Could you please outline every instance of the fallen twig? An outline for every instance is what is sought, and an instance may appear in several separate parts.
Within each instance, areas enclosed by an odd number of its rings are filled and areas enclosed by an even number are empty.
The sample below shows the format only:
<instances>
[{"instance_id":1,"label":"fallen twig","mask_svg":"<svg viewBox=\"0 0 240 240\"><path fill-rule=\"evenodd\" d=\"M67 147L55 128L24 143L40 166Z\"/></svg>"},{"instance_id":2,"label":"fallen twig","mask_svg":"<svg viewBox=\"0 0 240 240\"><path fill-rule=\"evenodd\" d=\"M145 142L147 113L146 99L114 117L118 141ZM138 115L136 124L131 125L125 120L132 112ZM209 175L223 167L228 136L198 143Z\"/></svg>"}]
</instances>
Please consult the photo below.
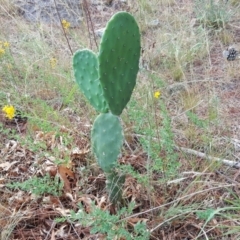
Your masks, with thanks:
<instances>
[{"instance_id":1,"label":"fallen twig","mask_svg":"<svg viewBox=\"0 0 240 240\"><path fill-rule=\"evenodd\" d=\"M175 149L178 150L182 151L186 153L194 155L202 158L205 159L212 161L216 161L221 162L226 165L232 167L236 168L240 168L240 162L233 161L225 159L214 157L213 157L201 152L199 152L195 150L190 149L182 147L175 146Z\"/></svg>"},{"instance_id":2,"label":"fallen twig","mask_svg":"<svg viewBox=\"0 0 240 240\"><path fill-rule=\"evenodd\" d=\"M206 154L195 150L182 147L179 147L175 145L175 147L174 145L175 150L182 151L186 153L194 155L211 161L215 161L220 162L228 166L233 167L239 169L240 167L240 162L228 160L228 159L219 158L210 156ZM144 137L144 135L136 134L134 134L134 136L139 137ZM158 139L154 138L152 139L156 140Z\"/></svg>"}]
</instances>

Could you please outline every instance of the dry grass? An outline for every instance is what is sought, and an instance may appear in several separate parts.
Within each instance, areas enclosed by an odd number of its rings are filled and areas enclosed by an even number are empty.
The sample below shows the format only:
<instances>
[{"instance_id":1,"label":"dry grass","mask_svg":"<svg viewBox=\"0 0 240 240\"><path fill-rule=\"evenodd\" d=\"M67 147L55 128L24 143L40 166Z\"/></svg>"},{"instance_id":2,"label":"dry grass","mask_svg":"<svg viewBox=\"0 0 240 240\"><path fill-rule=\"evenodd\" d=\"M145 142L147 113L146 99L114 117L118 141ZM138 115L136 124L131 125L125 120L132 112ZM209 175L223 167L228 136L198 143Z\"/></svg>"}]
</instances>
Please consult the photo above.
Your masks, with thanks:
<instances>
[{"instance_id":1,"label":"dry grass","mask_svg":"<svg viewBox=\"0 0 240 240\"><path fill-rule=\"evenodd\" d=\"M123 115L127 143L119 160L122 167L129 166L123 192L125 206L132 202L136 203L134 210L126 216L121 216L122 221L126 220L125 228L131 232L134 225L145 220L152 239L239 239L239 170L201 157L177 150L183 147L205 153L215 157L238 161L240 157L240 61L229 63L222 58L222 51L229 45L233 44L240 50L240 28L236 25L240 20L239 3L231 0L229 8L238 9L232 19L224 24L225 29L212 29L202 26L196 17L194 10L194 1L154 0L149 1L139 0L122 2L114 0L112 5L87 4L95 30L102 28L114 12L126 10L132 13L138 21L142 34L142 44L141 69L138 76L138 82L131 101ZM30 23L23 18L11 1L0 0L0 31L0 41L8 41L11 45L6 55L0 59L0 91L1 107L10 102L28 118L19 122L7 121L1 113L0 152L0 225L1 239L107 239L105 234L91 234L91 227L87 227L75 222L55 223L54 218L68 215L70 210L78 212L80 203L84 206L85 212L91 214L91 203L104 210L112 210L107 199L105 187L105 178L90 152L90 141L89 136L91 125L96 114L79 91L74 81L71 63L71 52L81 48L97 49L92 30L89 39L88 22L83 14L81 26L68 29L66 33L67 40L60 25L49 23ZM60 175L64 183L63 191L60 196L45 195L36 196L29 191L13 190L6 187L9 182L21 182L35 176L42 177L49 173L52 177ZM176 161L179 165L169 179L163 170L170 171L166 166L171 159L166 144L160 150L160 145L166 140L162 131L166 118L162 106L166 107L175 146ZM161 98L158 102L152 97L155 90L161 90ZM50 61L53 57L57 59L56 67L52 67ZM161 169L158 158L165 161ZM153 20L158 20L159 24L151 26ZM205 211L214 211L213 215L206 215ZM97 37L97 46L101 40Z\"/></svg>"}]
</instances>

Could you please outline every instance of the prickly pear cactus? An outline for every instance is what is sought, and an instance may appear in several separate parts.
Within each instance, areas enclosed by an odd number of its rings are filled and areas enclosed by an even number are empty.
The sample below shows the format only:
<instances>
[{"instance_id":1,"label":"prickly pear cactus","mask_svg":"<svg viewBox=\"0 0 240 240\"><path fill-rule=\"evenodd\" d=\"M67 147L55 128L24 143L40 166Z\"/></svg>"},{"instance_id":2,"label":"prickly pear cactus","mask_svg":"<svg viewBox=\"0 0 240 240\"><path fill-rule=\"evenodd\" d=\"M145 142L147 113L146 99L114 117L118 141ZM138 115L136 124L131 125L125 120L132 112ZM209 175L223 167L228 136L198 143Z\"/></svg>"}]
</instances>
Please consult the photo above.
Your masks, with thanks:
<instances>
[{"instance_id":1,"label":"prickly pear cactus","mask_svg":"<svg viewBox=\"0 0 240 240\"><path fill-rule=\"evenodd\" d=\"M115 205L120 198L122 186L125 180L125 176L117 173L115 169L118 157L120 153L123 142L123 132L119 117L129 100L136 83L136 79L139 66L140 50L140 35L138 26L133 16L126 12L119 12L113 16L108 23L101 41L100 52L98 58L91 50L85 50L77 51L73 58L74 75L77 82L83 93L95 109L101 113L94 122L91 133L91 137L92 149L97 159L99 165L105 173L107 178L107 189L109 193L109 200Z\"/></svg>"},{"instance_id":2,"label":"prickly pear cactus","mask_svg":"<svg viewBox=\"0 0 240 240\"><path fill-rule=\"evenodd\" d=\"M103 36L101 43L99 57L99 79L102 85L104 94L112 113L116 115L120 115L130 99L134 87L136 83L136 77L139 69L140 47L140 34L138 26L133 16L126 12L119 12L112 17L108 23Z\"/></svg>"},{"instance_id":3,"label":"prickly pear cactus","mask_svg":"<svg viewBox=\"0 0 240 240\"><path fill-rule=\"evenodd\" d=\"M106 101L103 95L103 90L101 84L99 80L98 64L98 60L95 54L91 51L87 49L78 51L74 54L73 61L73 65L75 78L78 85L85 96L96 110L103 113L108 112L108 106Z\"/></svg>"},{"instance_id":4,"label":"prickly pear cactus","mask_svg":"<svg viewBox=\"0 0 240 240\"><path fill-rule=\"evenodd\" d=\"M105 173L109 173L112 171L120 153L123 142L123 134L122 127L120 121L118 117L110 113L103 113L98 116L95 120L92 129L91 134L92 148L95 155L97 159L99 165Z\"/></svg>"}]
</instances>

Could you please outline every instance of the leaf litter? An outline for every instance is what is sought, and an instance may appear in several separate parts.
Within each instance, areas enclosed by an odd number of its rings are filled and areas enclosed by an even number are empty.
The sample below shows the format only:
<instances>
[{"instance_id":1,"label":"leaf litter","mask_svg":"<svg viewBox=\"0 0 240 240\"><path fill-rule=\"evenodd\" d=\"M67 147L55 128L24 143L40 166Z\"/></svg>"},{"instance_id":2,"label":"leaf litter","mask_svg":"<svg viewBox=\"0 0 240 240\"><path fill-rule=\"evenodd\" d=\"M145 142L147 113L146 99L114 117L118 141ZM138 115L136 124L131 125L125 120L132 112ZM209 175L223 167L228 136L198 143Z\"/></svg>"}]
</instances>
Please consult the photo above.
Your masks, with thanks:
<instances>
[{"instance_id":1,"label":"leaf litter","mask_svg":"<svg viewBox=\"0 0 240 240\"><path fill-rule=\"evenodd\" d=\"M12 235L12 239L105 239L103 235L95 234L91 234L91 228L81 226L81 223L74 223L69 222L59 223L55 222L55 219L61 217L69 217L71 211L78 212L80 203L86 213L91 213L93 204L97 207L104 210L109 210L110 204L107 198L107 193L105 189L105 177L95 164L89 163L89 158L90 148L81 150L80 148L71 146L68 148L62 145L61 137L57 138L54 132L45 133L36 131L34 143L45 142L48 150L41 157L38 152L34 152L21 145L18 141L12 140L7 140L5 146L1 151L1 161L0 165L1 175L1 191L2 198L0 207L3 209L4 215L0 225L5 235L8 226L13 227ZM123 191L123 195L126 202L136 202L135 206L133 210L133 216L128 218L127 222L131 227L140 222L146 222L149 228L152 229L162 222L162 226L159 231L152 233L152 239L182 239L187 236L194 237L196 231L201 230L201 221L196 219L194 212L186 212L186 221L177 218L172 221L170 226L161 216L161 209L154 210L154 208L171 202L175 199L183 199L178 201L178 206L190 206L195 202L204 202L210 206L224 206L224 199L228 198L228 190L224 190L225 186L211 190L212 187L219 186L219 180L222 176L213 173L209 174L200 174L189 172L182 181L164 186L156 181L150 182L154 191L149 190L129 174L126 179ZM42 177L48 174L53 178L58 177L63 183L63 188L60 196L54 196L50 194L45 194L42 196L37 196L31 193L31 189L27 192L19 190L12 191L5 187L8 182L12 181L22 182L35 176ZM133 154L126 150L124 155L120 158L120 164L128 164L141 174L146 174L147 170L146 167L147 155L143 152ZM52 154L57 147L61 153L62 148L65 152L64 156L68 155L68 162L63 164L56 164L56 158ZM216 229L219 223L215 217L209 224L210 236L216 236L221 233ZM87 175L82 173L80 169L86 169L87 165L91 170ZM194 195L198 189L202 189L202 193ZM227 182L226 179L221 179L223 183ZM183 198L187 195L192 195L192 197ZM178 189L186 189L182 193ZM197 182L204 181L205 185L202 183ZM79 138L76 142L80 142Z\"/></svg>"}]
</instances>

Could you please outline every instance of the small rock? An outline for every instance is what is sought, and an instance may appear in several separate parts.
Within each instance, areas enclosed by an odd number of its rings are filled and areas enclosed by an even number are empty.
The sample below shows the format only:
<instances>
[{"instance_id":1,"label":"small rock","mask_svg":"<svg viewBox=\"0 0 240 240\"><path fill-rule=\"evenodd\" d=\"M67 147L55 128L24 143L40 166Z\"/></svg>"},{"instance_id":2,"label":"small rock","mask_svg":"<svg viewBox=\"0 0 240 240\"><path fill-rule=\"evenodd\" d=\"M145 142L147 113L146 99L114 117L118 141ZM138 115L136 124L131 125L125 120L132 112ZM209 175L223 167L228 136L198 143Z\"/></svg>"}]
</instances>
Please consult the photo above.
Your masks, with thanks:
<instances>
[{"instance_id":1,"label":"small rock","mask_svg":"<svg viewBox=\"0 0 240 240\"><path fill-rule=\"evenodd\" d=\"M41 0L43 1L35 0L31 0L27 1L23 0L13 0L14 5L17 6L19 14L23 16L27 21L34 22L43 22L48 23L59 24L61 19L62 20L64 19L71 23L70 27L76 27L80 25L82 20L83 15L81 5L79 0L73 0L57 1L56 6L54 0ZM59 18L60 15L60 19Z\"/></svg>"},{"instance_id":2,"label":"small rock","mask_svg":"<svg viewBox=\"0 0 240 240\"><path fill-rule=\"evenodd\" d=\"M160 21L157 19L150 21L147 25L149 26L147 27L151 27L154 28L159 26L160 25Z\"/></svg>"},{"instance_id":3,"label":"small rock","mask_svg":"<svg viewBox=\"0 0 240 240\"><path fill-rule=\"evenodd\" d=\"M167 87L167 91L169 95L172 95L177 93L186 91L186 87L185 84L181 83L177 83L179 84L174 84Z\"/></svg>"}]
</instances>

